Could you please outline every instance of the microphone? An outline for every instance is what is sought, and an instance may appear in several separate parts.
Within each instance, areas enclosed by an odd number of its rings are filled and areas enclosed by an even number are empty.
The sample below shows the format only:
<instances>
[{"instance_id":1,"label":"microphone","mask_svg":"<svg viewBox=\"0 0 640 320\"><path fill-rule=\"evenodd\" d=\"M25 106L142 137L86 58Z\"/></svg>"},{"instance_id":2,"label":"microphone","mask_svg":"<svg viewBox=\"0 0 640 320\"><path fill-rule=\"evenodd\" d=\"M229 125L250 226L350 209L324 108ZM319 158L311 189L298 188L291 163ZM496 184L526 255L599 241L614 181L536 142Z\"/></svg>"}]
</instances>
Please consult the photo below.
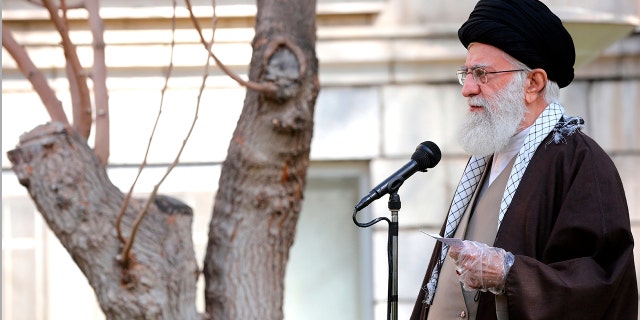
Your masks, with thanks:
<instances>
[{"instance_id":1,"label":"microphone","mask_svg":"<svg viewBox=\"0 0 640 320\"><path fill-rule=\"evenodd\" d=\"M435 167L439 162L441 158L441 152L438 146L434 143L430 141L426 141L418 145L410 161L369 192L369 194L362 198L359 203L355 206L356 211L360 211L374 201L386 194L393 191L397 191L402 184L406 180L412 175L417 172L426 172L427 169Z\"/></svg>"}]
</instances>

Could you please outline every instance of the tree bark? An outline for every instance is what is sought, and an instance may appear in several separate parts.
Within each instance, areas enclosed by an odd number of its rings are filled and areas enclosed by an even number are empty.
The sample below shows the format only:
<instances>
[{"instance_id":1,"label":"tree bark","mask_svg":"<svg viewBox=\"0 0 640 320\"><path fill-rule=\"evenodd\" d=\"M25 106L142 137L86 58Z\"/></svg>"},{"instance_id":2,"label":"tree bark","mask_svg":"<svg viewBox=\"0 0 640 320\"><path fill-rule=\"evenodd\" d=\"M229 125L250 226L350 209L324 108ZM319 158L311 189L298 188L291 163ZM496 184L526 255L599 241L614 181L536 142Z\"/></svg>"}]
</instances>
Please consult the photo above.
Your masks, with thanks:
<instances>
[{"instance_id":1,"label":"tree bark","mask_svg":"<svg viewBox=\"0 0 640 320\"><path fill-rule=\"evenodd\" d=\"M39 127L22 136L17 148L7 153L20 183L25 186L48 225L85 275L96 293L100 306L108 319L168 319L199 319L195 305L196 281L198 274L191 234L192 210L186 205L168 197L157 197L143 221L132 250L132 263L124 268L115 260L121 249L115 226L115 221L124 196L108 179L106 171L85 140L74 131L70 131L61 123L54 122ZM131 201L122 222L124 234L129 234L133 220L145 203L141 200Z\"/></svg>"},{"instance_id":2,"label":"tree bark","mask_svg":"<svg viewBox=\"0 0 640 320\"><path fill-rule=\"evenodd\" d=\"M250 81L258 83L271 83L279 88L274 95L247 90L244 107L231 141L226 159L223 165L209 232L209 240L205 258L206 310L212 319L283 319L284 277L290 249L295 236L295 229L302 203L310 152L315 101L319 90L317 74L318 64L315 52L316 31L315 20L316 1L265 1L258 1L256 32L253 42L253 52L249 74Z\"/></svg>"}]
</instances>

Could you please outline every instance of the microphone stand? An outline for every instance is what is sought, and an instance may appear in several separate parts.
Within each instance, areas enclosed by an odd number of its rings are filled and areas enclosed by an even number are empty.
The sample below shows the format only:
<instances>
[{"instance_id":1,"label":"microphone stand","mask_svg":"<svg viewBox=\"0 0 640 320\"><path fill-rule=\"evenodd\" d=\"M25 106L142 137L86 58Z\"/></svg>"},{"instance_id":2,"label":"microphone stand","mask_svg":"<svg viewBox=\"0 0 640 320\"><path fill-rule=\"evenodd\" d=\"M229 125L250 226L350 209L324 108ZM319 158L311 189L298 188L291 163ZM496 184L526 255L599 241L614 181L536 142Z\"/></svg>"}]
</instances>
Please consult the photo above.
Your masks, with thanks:
<instances>
[{"instance_id":1,"label":"microphone stand","mask_svg":"<svg viewBox=\"0 0 640 320\"><path fill-rule=\"evenodd\" d=\"M388 284L387 315L388 320L398 320L398 231L399 227L398 222L398 213L401 207L400 197L397 192L404 181L401 177L398 183L389 183L390 186L395 186L389 192L388 208L391 214L391 220L385 217L379 217L366 223L362 223L358 222L356 217L358 210L354 210L353 217L353 221L357 226L362 228L369 227L383 220L389 224L387 252L388 256L389 275Z\"/></svg>"},{"instance_id":2,"label":"microphone stand","mask_svg":"<svg viewBox=\"0 0 640 320\"><path fill-rule=\"evenodd\" d=\"M394 320L398 320L398 233L399 229L398 220L398 215L401 205L400 198L396 191L389 195L388 210L389 208L392 218L389 227L389 236L391 240L390 251L390 266L391 282L389 286L390 290L388 301L389 305L388 311L390 314L390 319Z\"/></svg>"},{"instance_id":3,"label":"microphone stand","mask_svg":"<svg viewBox=\"0 0 640 320\"><path fill-rule=\"evenodd\" d=\"M397 320L398 314L398 220L398 212L401 207L400 199L398 191L404 181L417 171L426 172L428 168L432 168L440 161L441 153L437 145L430 141L425 141L418 146L411 158L412 161L408 163L395 173L377 186L355 206L353 214L353 220L356 225L360 227L368 227L383 220L387 221L389 225L388 248L389 279L388 288L388 302L387 306L388 310L387 320ZM389 193L389 198L388 207L391 213L391 221L385 217L379 217L367 223L359 223L356 218L357 212L386 193Z\"/></svg>"}]
</instances>

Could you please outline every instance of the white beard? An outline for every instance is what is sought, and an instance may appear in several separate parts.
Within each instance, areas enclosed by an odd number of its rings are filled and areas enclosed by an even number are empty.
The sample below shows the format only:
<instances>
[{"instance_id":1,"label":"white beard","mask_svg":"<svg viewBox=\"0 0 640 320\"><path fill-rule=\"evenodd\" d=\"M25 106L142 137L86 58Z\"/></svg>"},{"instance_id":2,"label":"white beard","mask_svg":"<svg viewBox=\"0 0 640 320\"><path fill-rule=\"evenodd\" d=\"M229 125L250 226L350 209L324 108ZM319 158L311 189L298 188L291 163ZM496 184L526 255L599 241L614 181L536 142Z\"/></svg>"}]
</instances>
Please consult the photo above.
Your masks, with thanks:
<instances>
[{"instance_id":1,"label":"white beard","mask_svg":"<svg viewBox=\"0 0 640 320\"><path fill-rule=\"evenodd\" d=\"M482 106L485 111L468 112L458 133L458 140L464 150L468 153L474 156L479 157L487 156L500 151L507 145L511 137L515 135L527 111L524 101L524 96L523 83L517 76L508 86L499 92L493 97L489 98L485 98L474 96L468 99L468 105Z\"/></svg>"}]
</instances>

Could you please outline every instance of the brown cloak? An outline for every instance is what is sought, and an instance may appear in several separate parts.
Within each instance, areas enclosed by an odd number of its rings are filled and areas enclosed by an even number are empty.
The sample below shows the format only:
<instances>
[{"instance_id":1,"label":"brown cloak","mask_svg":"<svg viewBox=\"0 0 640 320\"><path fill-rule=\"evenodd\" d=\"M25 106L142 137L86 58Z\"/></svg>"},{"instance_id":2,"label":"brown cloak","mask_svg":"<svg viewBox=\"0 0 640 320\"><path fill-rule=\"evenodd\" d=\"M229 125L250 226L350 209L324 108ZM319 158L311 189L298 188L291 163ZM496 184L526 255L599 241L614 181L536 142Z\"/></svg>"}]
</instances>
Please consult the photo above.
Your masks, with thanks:
<instances>
[{"instance_id":1,"label":"brown cloak","mask_svg":"<svg viewBox=\"0 0 640 320\"><path fill-rule=\"evenodd\" d=\"M503 220L493 245L511 252L515 255L515 262L508 273L506 281L506 292L510 320L531 319L638 319L638 293L633 252L633 238L630 228L629 213L622 183L614 163L596 142L578 130L559 144L554 143L550 135L540 144L529 164ZM496 319L494 295L487 292L480 295L477 320ZM428 307L424 302L426 291L420 290L410 320L427 319ZM440 246L436 245L422 285L424 287L428 281L440 251Z\"/></svg>"}]
</instances>

